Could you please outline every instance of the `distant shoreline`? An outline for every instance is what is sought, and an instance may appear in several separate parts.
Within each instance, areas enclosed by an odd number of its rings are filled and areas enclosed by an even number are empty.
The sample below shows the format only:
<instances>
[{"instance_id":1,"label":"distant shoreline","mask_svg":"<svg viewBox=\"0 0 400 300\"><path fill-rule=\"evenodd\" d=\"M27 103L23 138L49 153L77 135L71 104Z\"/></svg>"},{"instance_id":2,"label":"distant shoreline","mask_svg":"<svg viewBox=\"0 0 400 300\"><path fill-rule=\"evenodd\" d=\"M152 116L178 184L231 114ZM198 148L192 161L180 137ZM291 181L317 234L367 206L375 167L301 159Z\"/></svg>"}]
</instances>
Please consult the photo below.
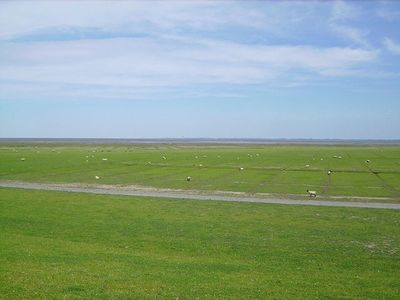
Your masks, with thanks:
<instances>
[{"instance_id":1,"label":"distant shoreline","mask_svg":"<svg viewBox=\"0 0 400 300\"><path fill-rule=\"evenodd\" d=\"M185 144L224 145L297 145L400 145L400 139L385 140L373 139L287 139L283 138L277 139L243 138L232 139L228 138L167 138L155 139L151 138L147 139L131 139L109 138L104 138L100 139L96 138L0 138L0 144L87 144L91 145L112 144L127 144L131 145L138 144Z\"/></svg>"}]
</instances>

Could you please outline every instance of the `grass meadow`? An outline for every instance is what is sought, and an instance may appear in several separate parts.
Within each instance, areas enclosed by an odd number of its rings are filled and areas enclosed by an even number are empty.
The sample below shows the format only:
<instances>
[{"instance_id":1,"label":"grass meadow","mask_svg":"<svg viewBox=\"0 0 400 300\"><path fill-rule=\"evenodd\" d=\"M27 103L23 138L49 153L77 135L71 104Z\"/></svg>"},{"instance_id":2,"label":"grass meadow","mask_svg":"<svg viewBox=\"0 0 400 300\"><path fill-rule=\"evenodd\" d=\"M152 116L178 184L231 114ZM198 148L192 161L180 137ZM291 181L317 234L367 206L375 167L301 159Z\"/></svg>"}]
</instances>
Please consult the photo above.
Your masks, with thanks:
<instances>
[{"instance_id":1,"label":"grass meadow","mask_svg":"<svg viewBox=\"0 0 400 300\"><path fill-rule=\"evenodd\" d=\"M139 185L163 188L205 190L216 190L253 193L292 194L306 195L306 189L315 190L320 196L335 196L384 197L400 200L400 147L366 146L253 146L180 146L176 145L112 146L73 146L27 145L23 146L3 145L0 149L0 180L12 180L40 182L110 184L127 185ZM187 176L192 178L191 182L186 181ZM331 175L327 174L328 170L334 171Z\"/></svg>"},{"instance_id":2,"label":"grass meadow","mask_svg":"<svg viewBox=\"0 0 400 300\"><path fill-rule=\"evenodd\" d=\"M236 299L400 299L400 216L398 210L293 206L163 199L8 189L0 188L0 224L2 236L0 240L0 298L8 299ZM55 154L49 161L60 165L57 179L70 178L76 180L72 162L79 161L83 153L65 150L65 154ZM118 152L108 157L120 166L131 155ZM36 180L45 174L37 171L23 179ZM27 162L34 161L36 153L26 152ZM65 173L59 172L64 165ZM112 174L110 167L107 174Z\"/></svg>"}]
</instances>

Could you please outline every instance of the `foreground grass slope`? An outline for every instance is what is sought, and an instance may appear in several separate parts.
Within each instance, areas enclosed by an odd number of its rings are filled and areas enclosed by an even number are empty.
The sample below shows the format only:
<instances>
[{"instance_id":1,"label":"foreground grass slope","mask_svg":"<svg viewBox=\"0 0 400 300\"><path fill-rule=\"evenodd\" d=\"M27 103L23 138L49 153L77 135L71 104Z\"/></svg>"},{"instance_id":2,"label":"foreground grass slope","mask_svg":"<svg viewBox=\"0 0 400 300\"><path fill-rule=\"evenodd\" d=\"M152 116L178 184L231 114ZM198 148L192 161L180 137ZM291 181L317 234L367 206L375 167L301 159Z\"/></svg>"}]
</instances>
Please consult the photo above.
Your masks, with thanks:
<instances>
[{"instance_id":1,"label":"foreground grass slope","mask_svg":"<svg viewBox=\"0 0 400 300\"><path fill-rule=\"evenodd\" d=\"M116 299L120 298L155 299L197 299L228 298L232 299L267 298L323 298L398 299L400 295L400 211L386 210L268 205L243 203L201 202L196 201L107 196L7 189L0 189L0 222L2 237L0 241L0 296L7 299L46 298L70 299L79 298Z\"/></svg>"},{"instance_id":2,"label":"foreground grass slope","mask_svg":"<svg viewBox=\"0 0 400 300\"><path fill-rule=\"evenodd\" d=\"M51 146L41 145L22 146L2 145L0 149L0 180L17 180L43 182L63 182L132 185L136 184L164 188L236 191L253 193L304 194L307 189L316 190L319 195L333 196L387 197L400 200L400 147L357 147L309 146L194 146L158 145L136 146ZM186 176L192 176L192 181L186 182ZM329 169L334 171L331 176L326 175ZM96 181L95 176L101 177Z\"/></svg>"}]
</instances>

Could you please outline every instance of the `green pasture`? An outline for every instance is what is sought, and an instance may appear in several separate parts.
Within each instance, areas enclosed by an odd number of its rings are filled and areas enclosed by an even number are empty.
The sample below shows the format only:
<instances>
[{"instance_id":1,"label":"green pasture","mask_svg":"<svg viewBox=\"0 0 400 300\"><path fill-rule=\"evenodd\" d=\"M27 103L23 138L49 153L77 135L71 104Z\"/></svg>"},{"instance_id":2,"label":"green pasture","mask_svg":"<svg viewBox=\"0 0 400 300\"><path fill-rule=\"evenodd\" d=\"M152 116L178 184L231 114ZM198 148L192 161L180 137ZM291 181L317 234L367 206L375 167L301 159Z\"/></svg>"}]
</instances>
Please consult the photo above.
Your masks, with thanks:
<instances>
[{"instance_id":1,"label":"green pasture","mask_svg":"<svg viewBox=\"0 0 400 300\"><path fill-rule=\"evenodd\" d=\"M400 299L400 216L398 210L268 205L262 204L160 199L7 189L0 189L0 298L5 299L388 299ZM69 158L70 162L64 162L65 170L81 157L81 151L65 151L64 157ZM111 158L116 161L126 159L125 154L117 152ZM30 151L26 151L27 162L37 157ZM64 164L54 153L55 158L48 161Z\"/></svg>"},{"instance_id":2,"label":"green pasture","mask_svg":"<svg viewBox=\"0 0 400 300\"><path fill-rule=\"evenodd\" d=\"M0 149L0 180L14 180L40 182L112 184L127 185L140 185L165 188L234 191L252 193L295 194L305 194L307 189L314 190L321 196L341 196L386 197L400 199L400 147L368 146L207 146L160 145L130 146L117 145L113 146L41 145L2 145ZM327 174L327 170L333 170L332 176ZM185 180L189 175L193 179L189 182Z\"/></svg>"}]
</instances>

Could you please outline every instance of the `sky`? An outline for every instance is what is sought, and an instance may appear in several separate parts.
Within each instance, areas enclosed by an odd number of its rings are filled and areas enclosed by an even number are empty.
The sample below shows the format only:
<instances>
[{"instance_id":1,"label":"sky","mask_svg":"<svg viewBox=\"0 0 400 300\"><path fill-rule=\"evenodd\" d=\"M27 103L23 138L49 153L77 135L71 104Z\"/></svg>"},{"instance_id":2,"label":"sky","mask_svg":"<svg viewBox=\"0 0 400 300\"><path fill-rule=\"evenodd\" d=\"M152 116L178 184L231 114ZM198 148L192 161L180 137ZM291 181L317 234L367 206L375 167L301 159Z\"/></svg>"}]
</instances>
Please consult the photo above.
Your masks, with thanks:
<instances>
[{"instance_id":1,"label":"sky","mask_svg":"<svg viewBox=\"0 0 400 300\"><path fill-rule=\"evenodd\" d=\"M225 1L0 1L0 138L244 138L384 139L400 139L400 1Z\"/></svg>"}]
</instances>

